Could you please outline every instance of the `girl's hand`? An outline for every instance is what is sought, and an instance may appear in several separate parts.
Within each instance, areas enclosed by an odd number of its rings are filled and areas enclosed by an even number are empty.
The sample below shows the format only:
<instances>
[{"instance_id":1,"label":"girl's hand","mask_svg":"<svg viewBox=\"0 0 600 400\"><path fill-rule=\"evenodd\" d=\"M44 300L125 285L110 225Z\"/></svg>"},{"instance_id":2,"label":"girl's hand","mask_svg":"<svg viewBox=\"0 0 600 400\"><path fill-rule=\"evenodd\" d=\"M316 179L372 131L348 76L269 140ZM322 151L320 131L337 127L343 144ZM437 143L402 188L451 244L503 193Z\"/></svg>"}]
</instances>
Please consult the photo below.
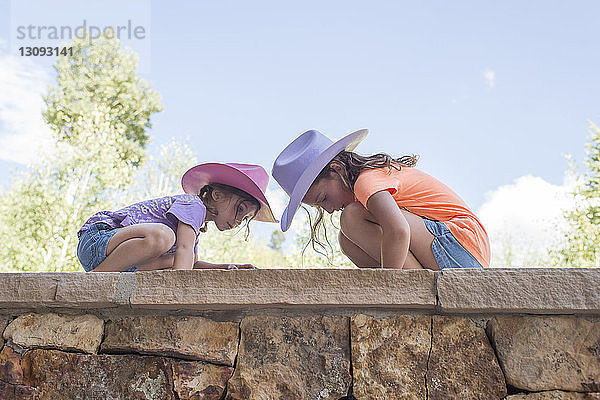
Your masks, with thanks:
<instances>
[{"instance_id":1,"label":"girl's hand","mask_svg":"<svg viewBox=\"0 0 600 400\"><path fill-rule=\"evenodd\" d=\"M228 270L239 269L256 269L256 267L250 264L229 264L227 267Z\"/></svg>"},{"instance_id":2,"label":"girl's hand","mask_svg":"<svg viewBox=\"0 0 600 400\"><path fill-rule=\"evenodd\" d=\"M210 263L203 261L196 261L194 265L194 269L223 269L227 270L240 269L255 269L257 268L250 264L216 264Z\"/></svg>"}]
</instances>

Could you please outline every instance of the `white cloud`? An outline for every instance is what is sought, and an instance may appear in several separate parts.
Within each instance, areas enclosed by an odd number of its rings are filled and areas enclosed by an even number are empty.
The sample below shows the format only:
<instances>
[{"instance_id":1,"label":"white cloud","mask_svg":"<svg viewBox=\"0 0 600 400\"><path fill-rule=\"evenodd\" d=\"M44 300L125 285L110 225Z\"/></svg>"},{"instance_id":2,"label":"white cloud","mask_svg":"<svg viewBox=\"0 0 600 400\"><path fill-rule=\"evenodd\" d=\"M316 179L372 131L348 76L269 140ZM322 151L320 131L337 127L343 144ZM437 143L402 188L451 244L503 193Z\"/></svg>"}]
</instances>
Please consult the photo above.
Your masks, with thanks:
<instances>
[{"instance_id":1,"label":"white cloud","mask_svg":"<svg viewBox=\"0 0 600 400\"><path fill-rule=\"evenodd\" d=\"M574 204L572 192L576 182L571 175L566 175L562 185L553 185L538 177L527 175L517 179L511 184L501 186L486 195L487 199L477 213L489 235L492 253L492 266L540 266L549 249L557 248L561 243L566 225L562 215L564 211L572 208Z\"/></svg>"},{"instance_id":2,"label":"white cloud","mask_svg":"<svg viewBox=\"0 0 600 400\"><path fill-rule=\"evenodd\" d=\"M27 57L20 57L6 53L6 41L0 41L0 159L25 164L34 161L39 150L52 144L50 128L44 123L41 115L43 106L42 94L47 90L47 86L51 81L50 74Z\"/></svg>"},{"instance_id":3,"label":"white cloud","mask_svg":"<svg viewBox=\"0 0 600 400\"><path fill-rule=\"evenodd\" d=\"M486 68L480 72L482 73L487 85L491 88L495 88L495 71L489 68Z\"/></svg>"}]
</instances>

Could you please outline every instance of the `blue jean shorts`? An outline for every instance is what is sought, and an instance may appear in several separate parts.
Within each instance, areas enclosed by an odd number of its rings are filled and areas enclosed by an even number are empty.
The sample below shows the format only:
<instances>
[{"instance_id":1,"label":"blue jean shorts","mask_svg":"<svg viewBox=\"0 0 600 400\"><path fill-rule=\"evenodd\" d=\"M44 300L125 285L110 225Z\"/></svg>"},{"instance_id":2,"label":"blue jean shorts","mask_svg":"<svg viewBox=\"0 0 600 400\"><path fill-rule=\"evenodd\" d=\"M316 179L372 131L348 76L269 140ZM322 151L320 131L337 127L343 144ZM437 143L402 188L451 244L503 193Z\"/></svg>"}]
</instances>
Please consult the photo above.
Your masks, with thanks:
<instances>
[{"instance_id":1,"label":"blue jean shorts","mask_svg":"<svg viewBox=\"0 0 600 400\"><path fill-rule=\"evenodd\" d=\"M113 228L109 225L103 222L97 222L84 231L79 238L79 241L77 249L77 256L85 271L88 272L93 271L99 264L103 262L106 257L107 246L109 241L119 228ZM139 266L134 266L122 272L134 272Z\"/></svg>"},{"instance_id":2,"label":"blue jean shorts","mask_svg":"<svg viewBox=\"0 0 600 400\"><path fill-rule=\"evenodd\" d=\"M453 268L482 268L482 265L476 260L474 256L465 249L457 240L446 226L441 222L433 220L427 218L423 218L427 229L433 234L434 238L431 247L436 260L440 269Z\"/></svg>"}]
</instances>

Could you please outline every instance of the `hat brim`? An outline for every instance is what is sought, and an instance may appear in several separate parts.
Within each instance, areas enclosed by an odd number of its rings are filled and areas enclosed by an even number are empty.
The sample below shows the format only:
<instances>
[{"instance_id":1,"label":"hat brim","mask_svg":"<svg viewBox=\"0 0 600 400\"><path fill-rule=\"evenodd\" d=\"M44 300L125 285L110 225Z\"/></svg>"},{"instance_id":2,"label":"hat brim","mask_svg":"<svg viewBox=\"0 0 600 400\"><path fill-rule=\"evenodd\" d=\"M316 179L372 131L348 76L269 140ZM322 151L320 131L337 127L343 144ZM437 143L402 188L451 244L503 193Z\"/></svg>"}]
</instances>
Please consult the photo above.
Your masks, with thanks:
<instances>
[{"instance_id":1,"label":"hat brim","mask_svg":"<svg viewBox=\"0 0 600 400\"><path fill-rule=\"evenodd\" d=\"M204 163L191 168L182 176L182 186L185 193L198 194L203 187L210 183L218 183L228 185L240 189L254 197L260 204L260 208L253 220L264 222L279 222L274 216L264 193L250 177L234 167L225 164L217 163Z\"/></svg>"},{"instance_id":2,"label":"hat brim","mask_svg":"<svg viewBox=\"0 0 600 400\"><path fill-rule=\"evenodd\" d=\"M354 132L342 138L335 142L319 155L305 170L301 175L295 185L290 196L290 200L281 217L281 228L284 232L288 230L293 218L299 207L302 200L317 176L334 157L342 151L353 151L363 139L368 135L368 129L363 129Z\"/></svg>"}]
</instances>

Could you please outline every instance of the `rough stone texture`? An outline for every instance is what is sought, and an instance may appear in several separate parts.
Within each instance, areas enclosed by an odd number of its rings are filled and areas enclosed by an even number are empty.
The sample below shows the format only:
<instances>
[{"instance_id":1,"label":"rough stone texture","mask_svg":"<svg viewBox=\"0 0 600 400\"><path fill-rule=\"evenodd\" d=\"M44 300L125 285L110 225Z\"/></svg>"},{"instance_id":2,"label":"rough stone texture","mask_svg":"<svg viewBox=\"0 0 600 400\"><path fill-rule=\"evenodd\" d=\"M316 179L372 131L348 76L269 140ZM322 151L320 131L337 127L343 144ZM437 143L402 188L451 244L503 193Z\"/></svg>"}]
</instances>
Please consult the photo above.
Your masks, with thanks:
<instances>
[{"instance_id":1,"label":"rough stone texture","mask_svg":"<svg viewBox=\"0 0 600 400\"><path fill-rule=\"evenodd\" d=\"M434 309L436 302L434 281L435 272L427 270L340 269L296 270L291 269L281 270L261 269L228 271L218 270L161 271L135 273L136 283L135 295L132 300L132 307L156 308L173 307L188 309L244 308L254 308L258 306L298 306L303 308L327 305L340 306L379 306L428 309Z\"/></svg>"},{"instance_id":2,"label":"rough stone texture","mask_svg":"<svg viewBox=\"0 0 600 400\"><path fill-rule=\"evenodd\" d=\"M226 399L233 400L273 399L304 400L338 399L346 395L350 385L351 377L349 372L350 364L348 319L343 317L325 316L295 317L251 316L244 319L241 324L241 339L236 367L233 377L229 380Z\"/></svg>"},{"instance_id":3,"label":"rough stone texture","mask_svg":"<svg viewBox=\"0 0 600 400\"><path fill-rule=\"evenodd\" d=\"M75 316L69 315L60 315L52 313L44 314L29 313L18 317L7 326L4 332L4 338L9 339L20 346L28 348L42 347L47 348L56 348L64 350L80 351L88 353L96 353L102 339L104 321L93 315L89 314Z\"/></svg>"},{"instance_id":4,"label":"rough stone texture","mask_svg":"<svg viewBox=\"0 0 600 400\"><path fill-rule=\"evenodd\" d=\"M600 391L600 322L595 323L573 316L496 316L489 321L487 326L508 384L520 389L531 391L540 391L556 389L568 391L577 391L596 392Z\"/></svg>"},{"instance_id":5,"label":"rough stone texture","mask_svg":"<svg viewBox=\"0 0 600 400\"><path fill-rule=\"evenodd\" d=\"M555 390L553 391L549 391L526 394L522 394L507 396L504 400L600 400L600 393L585 393L567 392Z\"/></svg>"},{"instance_id":6,"label":"rough stone texture","mask_svg":"<svg viewBox=\"0 0 600 400\"><path fill-rule=\"evenodd\" d=\"M476 400L484 399L491 400L503 398L507 392L505 381L496 357L483 328L479 328L473 322L466 318L439 316L433 316L433 334L432 345L427 374L428 400L445 400L449 399Z\"/></svg>"},{"instance_id":7,"label":"rough stone texture","mask_svg":"<svg viewBox=\"0 0 600 400\"><path fill-rule=\"evenodd\" d=\"M175 392L180 400L219 400L223 394L227 381L231 376L233 372L233 368L229 367L212 365L201 362L175 361L173 364L173 376Z\"/></svg>"},{"instance_id":8,"label":"rough stone texture","mask_svg":"<svg viewBox=\"0 0 600 400\"><path fill-rule=\"evenodd\" d=\"M5 400L38 400L39 396L38 391L34 388L28 386L11 384L0 380L0 399Z\"/></svg>"},{"instance_id":9,"label":"rough stone texture","mask_svg":"<svg viewBox=\"0 0 600 400\"><path fill-rule=\"evenodd\" d=\"M177 398L175 388L180 392L179 398L221 398L230 367L169 358L132 355L85 355L46 350L23 350L19 346L60 347L56 342L78 336L65 323L56 323L53 341L30 345L11 339L4 343L3 330L13 316L31 311L76 313L89 308L122 329L131 329L119 319L125 315L179 315L194 314L221 320L245 319L241 327L245 331L235 374L229 385L229 399L343 399L349 387L349 328L353 329L354 341L365 331L380 333L365 336L365 343L353 341L354 393L358 400L383 397L403 399L402 394L394 393L397 375L385 378L386 369L394 368L402 343L415 338L393 339L398 321L381 315L410 313L415 310L433 315L466 313L496 315L488 326L508 375L526 382L521 389L540 393L507 396L507 400L573 399L600 400L600 322L591 322L600 318L600 269L504 269L425 271L341 270L169 271L130 273L66 273L0 274L0 399L76 398ZM497 399L497 395L481 394L496 382L493 362L488 371L479 369L490 353L479 339L481 330L455 322L442 324L442 317L425 317L436 321L428 367L429 399ZM126 338L114 342L112 352L137 351L192 359L185 345L173 345L178 330L158 317L150 317L153 333L140 331L128 336L116 331L109 339L120 335ZM514 317L510 314L576 314L585 317ZM468 394L458 394L463 386L474 381L483 382ZM333 314L352 315L356 313L371 314L376 318L354 315L351 323L347 317L322 317ZM211 360L215 363L232 365L233 357L229 352L224 361ZM440 345L448 354L437 355ZM464 371L469 369L469 379L463 380ZM188 338L197 333L190 327ZM69 344L65 349L81 351ZM32 332L31 341L41 335ZM263 312L266 316L246 317ZM441 304L436 308L436 293ZM511 362L518 367L506 368ZM295 313L305 317L289 317Z\"/></svg>"},{"instance_id":10,"label":"rough stone texture","mask_svg":"<svg viewBox=\"0 0 600 400\"><path fill-rule=\"evenodd\" d=\"M408 309L435 310L437 293L441 311L451 313L483 313L600 314L600 282L600 269L556 269L552 268L502 269L486 269L480 270L448 269L437 273L426 270L363 270L357 269L335 270L324 269L306 270L252 270L222 271L218 270L162 271L131 273L0 273L0 308L26 310L62 307L75 309L112 308L130 305L134 308L174 309L183 310L251 309L268 306L294 308L315 308L323 306L350 307L358 306ZM436 293L436 275L438 279Z\"/></svg>"},{"instance_id":11,"label":"rough stone texture","mask_svg":"<svg viewBox=\"0 0 600 400\"><path fill-rule=\"evenodd\" d=\"M392 399L402 400L407 399L426 399L426 391L425 378L429 353L431 345L431 316L399 316L391 318L375 319L369 316L358 314L351 318L351 335L353 378L353 394L358 399L383 400Z\"/></svg>"},{"instance_id":12,"label":"rough stone texture","mask_svg":"<svg viewBox=\"0 0 600 400\"><path fill-rule=\"evenodd\" d=\"M166 355L233 366L237 350L239 325L235 322L217 322L205 318L188 316L184 317L141 316L113 320L106 323L104 341L101 348L103 352L135 352L145 354Z\"/></svg>"},{"instance_id":13,"label":"rough stone texture","mask_svg":"<svg viewBox=\"0 0 600 400\"><path fill-rule=\"evenodd\" d=\"M30 310L42 307L67 307L77 309L114 307L128 303L128 299L124 301L119 294L122 282L127 276L117 273L0 273L0 308L26 309Z\"/></svg>"},{"instance_id":14,"label":"rough stone texture","mask_svg":"<svg viewBox=\"0 0 600 400\"><path fill-rule=\"evenodd\" d=\"M4 316L0 316L0 348L1 350L4 344L3 334L4 330L7 325L9 321L8 317Z\"/></svg>"},{"instance_id":15,"label":"rough stone texture","mask_svg":"<svg viewBox=\"0 0 600 400\"><path fill-rule=\"evenodd\" d=\"M23 373L20 362L21 356L8 346L5 346L0 353L0 380L12 384L23 384Z\"/></svg>"},{"instance_id":16,"label":"rough stone texture","mask_svg":"<svg viewBox=\"0 0 600 400\"><path fill-rule=\"evenodd\" d=\"M8 346L5 346L0 353L0 399L5 400L37 400L36 396L38 393L36 389L32 387L24 385L24 380L23 371L21 365L21 355Z\"/></svg>"},{"instance_id":17,"label":"rough stone texture","mask_svg":"<svg viewBox=\"0 0 600 400\"><path fill-rule=\"evenodd\" d=\"M598 314L600 310L600 268L584 269L526 268L500 269L486 269L481 270L447 269L439 273L437 284L440 309L449 312L466 312L562 314L576 313L587 314Z\"/></svg>"},{"instance_id":18,"label":"rough stone texture","mask_svg":"<svg viewBox=\"0 0 600 400\"><path fill-rule=\"evenodd\" d=\"M53 350L38 350L28 351L23 357L22 362L25 384L37 388L40 400L105 399L125 400L136 399L157 399L174 400L172 375L170 359L165 359L158 357L127 355L89 355L69 353Z\"/></svg>"}]
</instances>

